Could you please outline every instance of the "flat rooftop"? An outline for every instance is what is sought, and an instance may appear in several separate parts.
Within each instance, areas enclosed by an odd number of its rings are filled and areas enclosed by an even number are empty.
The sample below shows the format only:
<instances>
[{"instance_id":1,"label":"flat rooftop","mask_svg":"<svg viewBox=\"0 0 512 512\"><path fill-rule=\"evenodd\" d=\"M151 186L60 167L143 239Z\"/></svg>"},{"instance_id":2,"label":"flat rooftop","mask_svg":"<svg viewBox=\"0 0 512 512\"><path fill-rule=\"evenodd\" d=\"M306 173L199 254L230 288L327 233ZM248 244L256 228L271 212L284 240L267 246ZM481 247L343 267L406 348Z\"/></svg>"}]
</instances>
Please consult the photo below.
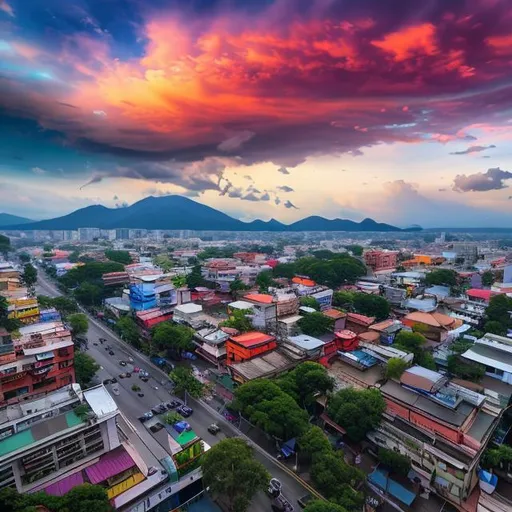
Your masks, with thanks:
<instances>
[{"instance_id":1,"label":"flat rooftop","mask_svg":"<svg viewBox=\"0 0 512 512\"><path fill-rule=\"evenodd\" d=\"M289 351L284 352L278 349L240 363L231 364L229 367L236 373L240 375L247 380L251 380L283 372L294 366L304 358Z\"/></svg>"},{"instance_id":2,"label":"flat rooftop","mask_svg":"<svg viewBox=\"0 0 512 512\"><path fill-rule=\"evenodd\" d=\"M231 337L231 340L237 344L249 348L255 347L269 342L275 339L273 336L260 332L256 331L252 331L236 336Z\"/></svg>"},{"instance_id":3,"label":"flat rooftop","mask_svg":"<svg viewBox=\"0 0 512 512\"><path fill-rule=\"evenodd\" d=\"M337 359L332 364L327 373L337 381L346 384L353 384L355 380L360 386L367 387L375 386L379 380L383 379L383 372L379 364L365 370L361 370L341 360Z\"/></svg>"}]
</instances>

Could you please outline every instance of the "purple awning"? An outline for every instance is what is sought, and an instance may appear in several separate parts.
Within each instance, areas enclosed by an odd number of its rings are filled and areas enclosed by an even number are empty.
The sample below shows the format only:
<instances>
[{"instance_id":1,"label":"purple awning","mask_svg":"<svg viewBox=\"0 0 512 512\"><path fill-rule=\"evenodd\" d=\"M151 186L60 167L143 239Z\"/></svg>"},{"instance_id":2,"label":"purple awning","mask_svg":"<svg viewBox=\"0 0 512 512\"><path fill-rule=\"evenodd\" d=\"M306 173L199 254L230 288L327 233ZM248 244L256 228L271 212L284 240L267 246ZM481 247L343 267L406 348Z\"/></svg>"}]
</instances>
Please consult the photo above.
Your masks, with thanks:
<instances>
[{"instance_id":1,"label":"purple awning","mask_svg":"<svg viewBox=\"0 0 512 512\"><path fill-rule=\"evenodd\" d=\"M93 484L97 484L122 472L136 465L135 463L128 453L122 447L112 451L100 457L99 461L91 466L87 467L85 471L89 480Z\"/></svg>"},{"instance_id":2,"label":"purple awning","mask_svg":"<svg viewBox=\"0 0 512 512\"><path fill-rule=\"evenodd\" d=\"M81 471L72 474L67 477L60 480L54 483L43 489L43 491L47 494L55 496L62 496L68 492L73 488L84 483L84 479Z\"/></svg>"}]
</instances>

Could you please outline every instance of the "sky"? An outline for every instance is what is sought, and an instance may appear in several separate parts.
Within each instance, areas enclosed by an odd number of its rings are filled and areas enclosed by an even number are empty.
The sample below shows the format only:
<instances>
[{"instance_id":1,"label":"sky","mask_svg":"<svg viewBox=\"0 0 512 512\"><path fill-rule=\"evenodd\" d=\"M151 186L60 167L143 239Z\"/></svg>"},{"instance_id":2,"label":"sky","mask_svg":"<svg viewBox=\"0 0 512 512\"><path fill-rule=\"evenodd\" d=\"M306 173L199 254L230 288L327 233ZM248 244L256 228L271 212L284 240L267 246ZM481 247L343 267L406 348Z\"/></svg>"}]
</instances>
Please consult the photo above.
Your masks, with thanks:
<instances>
[{"instance_id":1,"label":"sky","mask_svg":"<svg viewBox=\"0 0 512 512\"><path fill-rule=\"evenodd\" d=\"M512 4L509 0L357 0L0 0L0 211L36 219L51 218L94 203L120 209L149 195L181 194L245 220L274 218L287 223L311 215L358 220L368 217L402 226L417 224L426 227L510 227L512 216Z\"/></svg>"}]
</instances>

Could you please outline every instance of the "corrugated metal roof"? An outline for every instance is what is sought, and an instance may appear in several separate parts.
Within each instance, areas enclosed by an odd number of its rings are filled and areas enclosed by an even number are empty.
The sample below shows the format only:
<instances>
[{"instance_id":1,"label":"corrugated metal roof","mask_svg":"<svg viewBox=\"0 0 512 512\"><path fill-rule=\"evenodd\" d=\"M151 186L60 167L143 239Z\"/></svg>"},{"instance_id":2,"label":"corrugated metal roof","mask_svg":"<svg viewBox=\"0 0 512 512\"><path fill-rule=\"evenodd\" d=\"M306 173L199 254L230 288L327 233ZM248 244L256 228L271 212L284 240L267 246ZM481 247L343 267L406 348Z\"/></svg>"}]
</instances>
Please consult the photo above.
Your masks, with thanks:
<instances>
[{"instance_id":1,"label":"corrugated metal roof","mask_svg":"<svg viewBox=\"0 0 512 512\"><path fill-rule=\"evenodd\" d=\"M47 494L55 496L63 496L73 488L84 483L84 479L82 474L82 470L72 474L67 477L60 480L44 488L43 491Z\"/></svg>"},{"instance_id":2,"label":"corrugated metal roof","mask_svg":"<svg viewBox=\"0 0 512 512\"><path fill-rule=\"evenodd\" d=\"M85 469L85 471L89 479L92 484L97 484L106 480L133 467L136 464L123 447L121 447L100 457L100 460L95 464Z\"/></svg>"},{"instance_id":3,"label":"corrugated metal roof","mask_svg":"<svg viewBox=\"0 0 512 512\"><path fill-rule=\"evenodd\" d=\"M462 354L462 357L473 361L508 373L512 373L512 354L503 351L499 351L491 347L480 344L476 344Z\"/></svg>"}]
</instances>

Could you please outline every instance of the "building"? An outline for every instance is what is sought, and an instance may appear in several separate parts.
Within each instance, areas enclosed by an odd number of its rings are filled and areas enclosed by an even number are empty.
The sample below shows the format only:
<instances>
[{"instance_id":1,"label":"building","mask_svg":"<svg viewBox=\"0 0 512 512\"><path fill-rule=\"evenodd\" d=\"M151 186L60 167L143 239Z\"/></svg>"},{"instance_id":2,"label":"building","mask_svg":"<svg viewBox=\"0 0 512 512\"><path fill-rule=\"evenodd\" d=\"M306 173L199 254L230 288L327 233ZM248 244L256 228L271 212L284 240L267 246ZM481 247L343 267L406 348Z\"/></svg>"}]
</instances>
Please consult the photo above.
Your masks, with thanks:
<instances>
[{"instance_id":1,"label":"building","mask_svg":"<svg viewBox=\"0 0 512 512\"><path fill-rule=\"evenodd\" d=\"M355 313L347 313L345 326L348 330L352 331L357 334L367 331L371 325L375 323L375 317L367 317L367 316Z\"/></svg>"},{"instance_id":2,"label":"building","mask_svg":"<svg viewBox=\"0 0 512 512\"><path fill-rule=\"evenodd\" d=\"M79 239L82 242L89 242L100 237L100 228L84 227L78 229L78 233Z\"/></svg>"},{"instance_id":3,"label":"building","mask_svg":"<svg viewBox=\"0 0 512 512\"><path fill-rule=\"evenodd\" d=\"M34 324L20 328L19 337L12 339L12 348L5 344L4 352L0 357L0 407L17 403L28 398L56 390L75 381L75 375L73 363L74 357L74 349L70 331L65 328L60 321Z\"/></svg>"},{"instance_id":4,"label":"building","mask_svg":"<svg viewBox=\"0 0 512 512\"><path fill-rule=\"evenodd\" d=\"M30 323L38 321L40 311L37 298L26 296L22 298L8 298L8 319L16 319L23 323Z\"/></svg>"},{"instance_id":5,"label":"building","mask_svg":"<svg viewBox=\"0 0 512 512\"><path fill-rule=\"evenodd\" d=\"M266 294L252 293L244 296L243 300L252 305L252 312L248 316L251 318L254 329L263 329L275 328L277 320L277 304L272 295Z\"/></svg>"},{"instance_id":6,"label":"building","mask_svg":"<svg viewBox=\"0 0 512 512\"><path fill-rule=\"evenodd\" d=\"M452 317L435 311L431 313L426 313L417 311L404 316L401 321L404 325L412 328L418 325L422 327L422 334L428 339L437 342L443 342L448 338L450 331L455 330L464 323L460 320Z\"/></svg>"},{"instance_id":7,"label":"building","mask_svg":"<svg viewBox=\"0 0 512 512\"><path fill-rule=\"evenodd\" d=\"M225 363L226 357L226 343L229 338L230 333L226 331L233 331L229 328L223 328L219 329L215 328L204 328L195 333L193 342L196 346L195 352L205 359L218 367Z\"/></svg>"},{"instance_id":8,"label":"building","mask_svg":"<svg viewBox=\"0 0 512 512\"><path fill-rule=\"evenodd\" d=\"M345 329L346 325L346 317L347 317L346 313L336 309L331 308L323 310L323 314L332 320L333 324L333 331L341 331Z\"/></svg>"},{"instance_id":9,"label":"building","mask_svg":"<svg viewBox=\"0 0 512 512\"><path fill-rule=\"evenodd\" d=\"M456 259L463 260L465 265L470 266L477 262L478 258L478 252L479 242L454 242L452 247L452 251L456 253Z\"/></svg>"},{"instance_id":10,"label":"building","mask_svg":"<svg viewBox=\"0 0 512 512\"><path fill-rule=\"evenodd\" d=\"M173 314L173 320L178 323L182 323L194 328L201 326L204 322L203 307L200 305L193 303L188 303L175 307Z\"/></svg>"},{"instance_id":11,"label":"building","mask_svg":"<svg viewBox=\"0 0 512 512\"><path fill-rule=\"evenodd\" d=\"M395 269L397 265L397 252L377 250L371 250L364 253L365 264L369 267L375 272L384 270Z\"/></svg>"},{"instance_id":12,"label":"building","mask_svg":"<svg viewBox=\"0 0 512 512\"><path fill-rule=\"evenodd\" d=\"M230 365L234 363L252 359L252 358L277 348L277 343L275 337L261 332L253 331L236 336L231 336L226 343L226 348L227 364Z\"/></svg>"}]
</instances>

